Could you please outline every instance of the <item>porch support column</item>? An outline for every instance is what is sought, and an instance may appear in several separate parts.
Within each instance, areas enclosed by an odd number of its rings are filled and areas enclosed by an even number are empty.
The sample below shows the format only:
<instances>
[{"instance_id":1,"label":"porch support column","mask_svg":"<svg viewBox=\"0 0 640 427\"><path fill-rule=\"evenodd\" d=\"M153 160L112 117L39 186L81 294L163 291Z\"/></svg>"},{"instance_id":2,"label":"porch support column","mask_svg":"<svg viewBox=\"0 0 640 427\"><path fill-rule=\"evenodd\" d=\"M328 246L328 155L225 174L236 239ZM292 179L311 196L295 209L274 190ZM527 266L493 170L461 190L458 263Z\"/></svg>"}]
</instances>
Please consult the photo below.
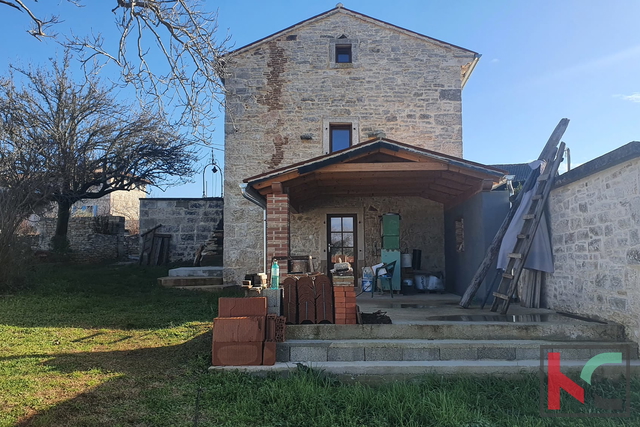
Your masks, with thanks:
<instances>
[{"instance_id":1,"label":"porch support column","mask_svg":"<svg viewBox=\"0 0 640 427\"><path fill-rule=\"evenodd\" d=\"M267 251L268 269L274 257L288 257L290 246L290 216L289 195L284 193L280 183L272 183L272 194L267 194ZM280 275L288 273L288 262L280 262Z\"/></svg>"}]
</instances>

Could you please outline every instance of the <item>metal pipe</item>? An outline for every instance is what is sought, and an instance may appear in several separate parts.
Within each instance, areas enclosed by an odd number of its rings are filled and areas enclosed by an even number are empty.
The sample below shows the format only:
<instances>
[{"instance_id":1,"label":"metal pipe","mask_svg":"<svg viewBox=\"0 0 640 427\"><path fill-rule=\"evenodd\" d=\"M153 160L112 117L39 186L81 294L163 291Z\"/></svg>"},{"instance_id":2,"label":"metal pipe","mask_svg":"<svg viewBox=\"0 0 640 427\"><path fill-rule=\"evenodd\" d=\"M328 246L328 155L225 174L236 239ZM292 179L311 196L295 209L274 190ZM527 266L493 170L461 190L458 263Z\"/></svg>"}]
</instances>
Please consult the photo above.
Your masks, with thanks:
<instances>
[{"instance_id":1,"label":"metal pipe","mask_svg":"<svg viewBox=\"0 0 640 427\"><path fill-rule=\"evenodd\" d=\"M256 194L251 194L256 191L251 187L250 187L245 183L241 183L240 186L243 197L253 203L257 205L263 209L263 272L267 272L267 239L266 216L266 202L260 199Z\"/></svg>"}]
</instances>

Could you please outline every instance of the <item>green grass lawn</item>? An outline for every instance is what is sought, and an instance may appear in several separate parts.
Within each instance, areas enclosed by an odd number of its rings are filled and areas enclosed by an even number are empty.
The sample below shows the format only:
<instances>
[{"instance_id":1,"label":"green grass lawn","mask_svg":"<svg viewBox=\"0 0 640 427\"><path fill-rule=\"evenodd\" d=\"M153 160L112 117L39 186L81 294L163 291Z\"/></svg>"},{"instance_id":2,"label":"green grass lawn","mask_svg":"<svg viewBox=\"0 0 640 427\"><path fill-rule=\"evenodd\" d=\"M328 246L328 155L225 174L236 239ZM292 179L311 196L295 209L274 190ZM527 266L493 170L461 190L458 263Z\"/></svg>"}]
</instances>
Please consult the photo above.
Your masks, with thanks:
<instances>
[{"instance_id":1,"label":"green grass lawn","mask_svg":"<svg viewBox=\"0 0 640 427\"><path fill-rule=\"evenodd\" d=\"M534 426L577 425L591 426L640 425L640 381L633 382L633 413L631 419L573 419L539 418L539 381L533 376L521 380L424 377L410 383L392 383L376 386L341 383L316 371L301 371L287 378L259 378L236 373L209 373L211 337L210 332L211 320L216 316L218 295L160 288L155 279L166 274L165 269L131 266L75 266L39 265L34 274L34 289L0 297L0 426L26 425L43 426L381 426Z\"/></svg>"}]
</instances>

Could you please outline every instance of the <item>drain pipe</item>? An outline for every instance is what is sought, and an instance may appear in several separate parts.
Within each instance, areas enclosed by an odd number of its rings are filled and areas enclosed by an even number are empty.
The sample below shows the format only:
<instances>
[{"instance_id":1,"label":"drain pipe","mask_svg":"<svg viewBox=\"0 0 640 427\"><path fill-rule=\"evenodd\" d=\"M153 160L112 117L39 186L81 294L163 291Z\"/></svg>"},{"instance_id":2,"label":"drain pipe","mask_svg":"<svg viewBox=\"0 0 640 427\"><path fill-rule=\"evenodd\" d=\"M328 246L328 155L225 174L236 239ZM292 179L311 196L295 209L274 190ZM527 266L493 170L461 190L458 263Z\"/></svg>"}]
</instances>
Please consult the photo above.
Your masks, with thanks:
<instances>
[{"instance_id":1,"label":"drain pipe","mask_svg":"<svg viewBox=\"0 0 640 427\"><path fill-rule=\"evenodd\" d=\"M260 198L256 191L245 183L241 183L240 186L243 197L263 209L263 272L266 273L267 271L267 265L266 258L267 254L266 215L266 202Z\"/></svg>"}]
</instances>

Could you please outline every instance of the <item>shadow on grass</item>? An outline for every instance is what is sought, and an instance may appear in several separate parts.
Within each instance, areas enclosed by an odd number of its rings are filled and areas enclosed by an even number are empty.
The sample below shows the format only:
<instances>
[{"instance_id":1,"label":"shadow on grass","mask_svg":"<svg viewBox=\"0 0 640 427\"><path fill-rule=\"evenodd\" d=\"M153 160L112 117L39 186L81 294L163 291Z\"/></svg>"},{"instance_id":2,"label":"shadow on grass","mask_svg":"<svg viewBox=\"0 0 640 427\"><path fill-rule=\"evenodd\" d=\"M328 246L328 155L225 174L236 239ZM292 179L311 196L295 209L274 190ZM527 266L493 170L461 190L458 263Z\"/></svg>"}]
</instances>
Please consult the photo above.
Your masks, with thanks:
<instances>
[{"instance_id":1,"label":"shadow on grass","mask_svg":"<svg viewBox=\"0 0 640 427\"><path fill-rule=\"evenodd\" d=\"M195 403L198 390L198 381L206 371L210 361L211 333L204 333L180 345L119 351L67 353L45 355L11 356L0 360L15 359L22 357L50 357L44 364L53 372L80 375L89 372L100 372L106 374L115 374L105 382L89 388L72 398L57 404L49 409L38 412L20 420L15 426L118 425L180 425L192 423L195 412Z\"/></svg>"},{"instance_id":2,"label":"shadow on grass","mask_svg":"<svg viewBox=\"0 0 640 427\"><path fill-rule=\"evenodd\" d=\"M22 327L60 327L138 329L162 328L193 321L211 321L217 314L217 299L222 296L240 296L238 291L226 291L215 293L162 288L157 282L158 277L167 276L167 268L111 265L88 266L84 265L44 265L35 266L31 279L33 285L31 289L0 299L0 324Z\"/></svg>"}]
</instances>

